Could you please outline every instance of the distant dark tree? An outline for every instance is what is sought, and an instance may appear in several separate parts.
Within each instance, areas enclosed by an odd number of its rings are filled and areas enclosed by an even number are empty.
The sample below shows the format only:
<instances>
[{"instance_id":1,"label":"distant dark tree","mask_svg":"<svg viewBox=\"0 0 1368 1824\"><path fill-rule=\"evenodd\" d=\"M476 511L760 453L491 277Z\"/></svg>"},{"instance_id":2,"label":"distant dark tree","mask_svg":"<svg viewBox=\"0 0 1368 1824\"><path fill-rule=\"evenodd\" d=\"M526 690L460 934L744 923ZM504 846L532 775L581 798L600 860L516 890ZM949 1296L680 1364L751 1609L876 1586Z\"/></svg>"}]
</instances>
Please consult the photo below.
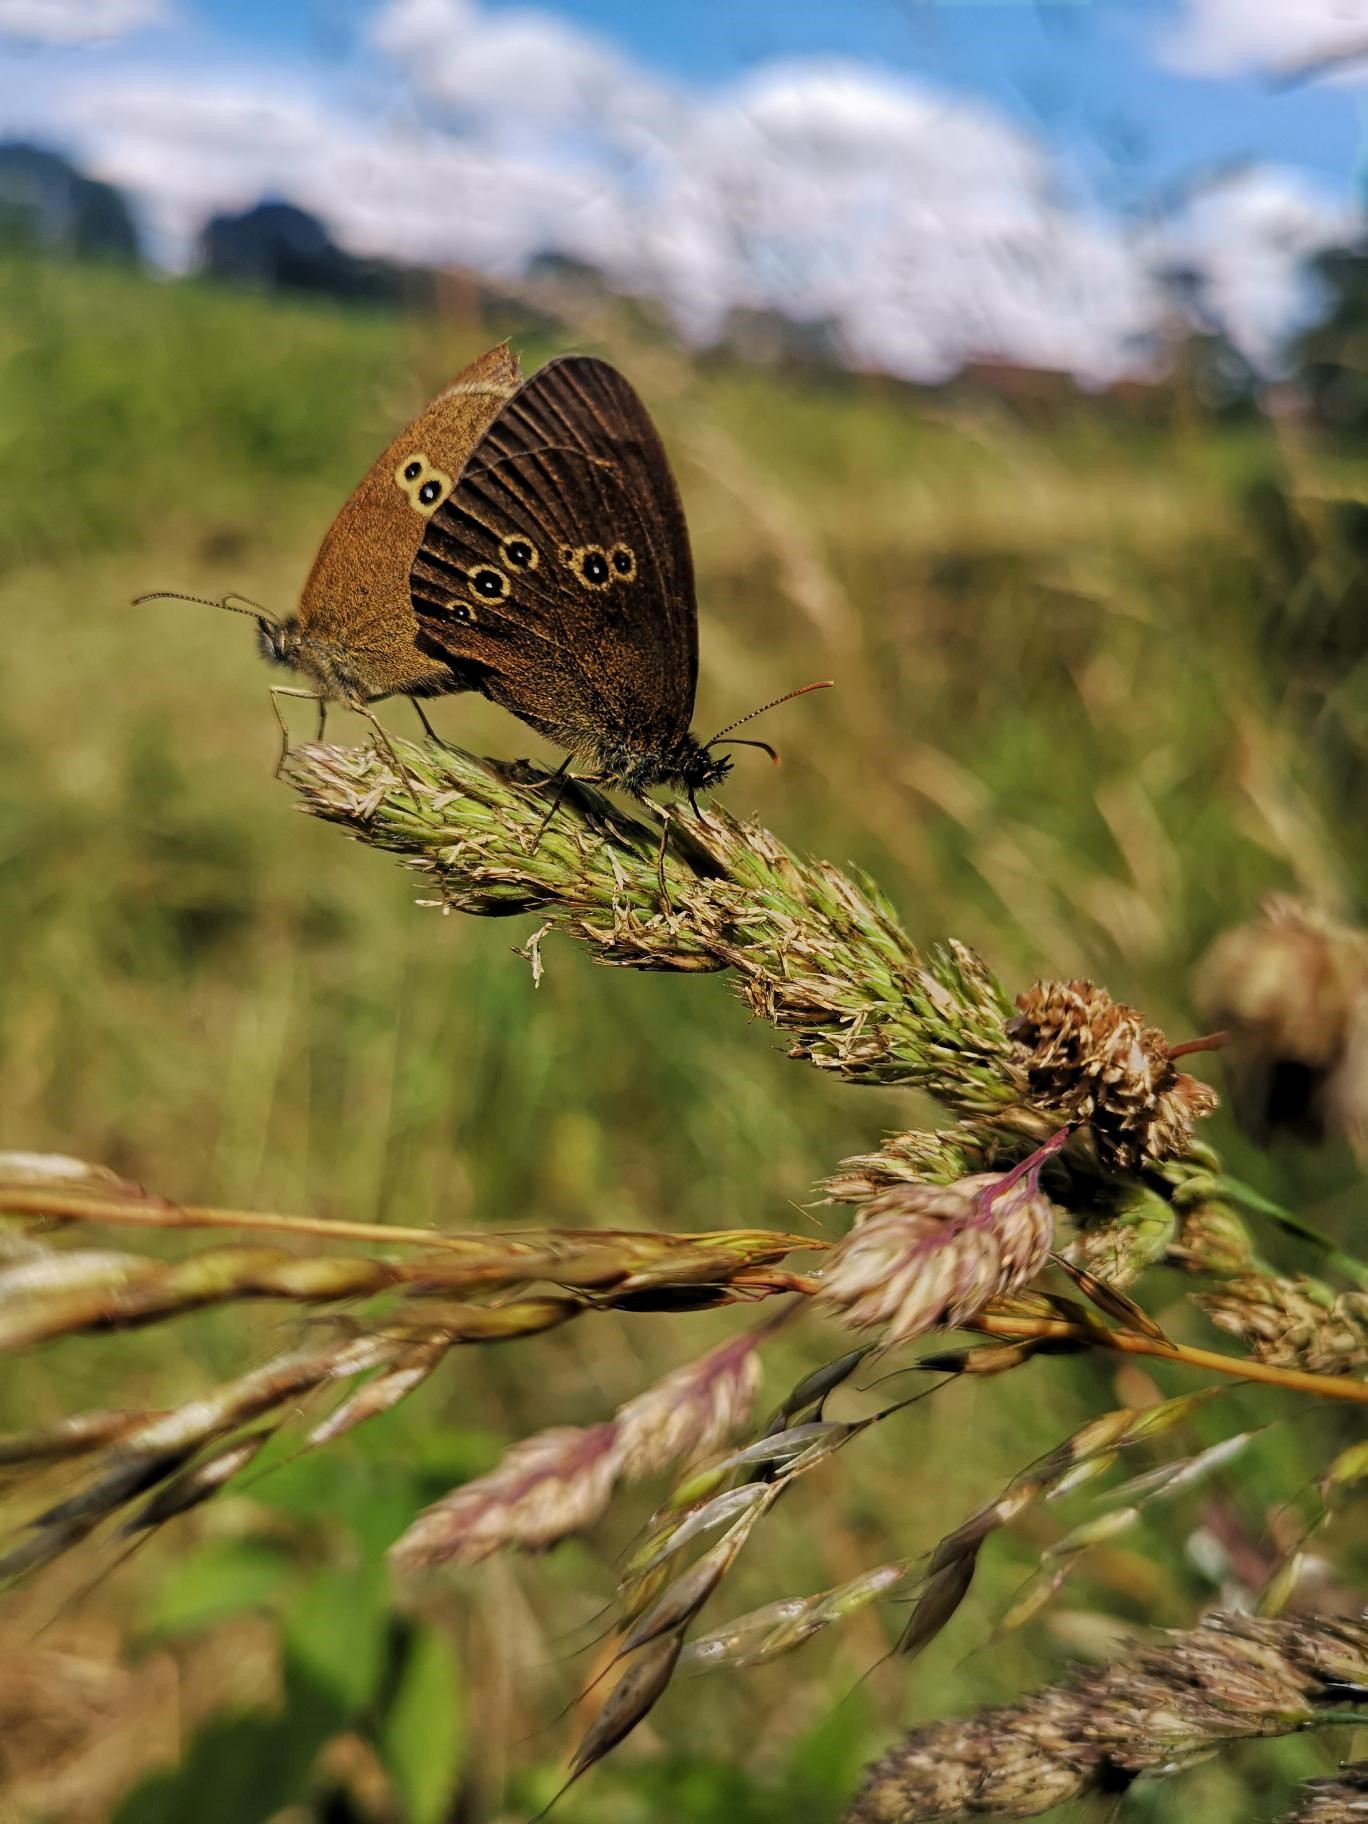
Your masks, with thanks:
<instances>
[{"instance_id":1,"label":"distant dark tree","mask_svg":"<svg viewBox=\"0 0 1368 1824\"><path fill-rule=\"evenodd\" d=\"M533 253L513 294L504 290L497 300L497 317L506 334L537 333L569 323L584 323L607 311L615 313L631 305L597 266L551 246ZM526 331L518 319L519 305L528 315Z\"/></svg>"},{"instance_id":2,"label":"distant dark tree","mask_svg":"<svg viewBox=\"0 0 1368 1824\"><path fill-rule=\"evenodd\" d=\"M116 188L88 177L62 155L21 141L0 143L0 246L18 247L68 255L135 262L141 257L137 232L125 198Z\"/></svg>"},{"instance_id":3,"label":"distant dark tree","mask_svg":"<svg viewBox=\"0 0 1368 1824\"><path fill-rule=\"evenodd\" d=\"M1167 362L1173 384L1205 411L1225 419L1255 417L1261 412L1262 377L1232 338L1210 295L1209 277L1202 268L1181 262L1162 269L1155 275L1169 303Z\"/></svg>"},{"instance_id":4,"label":"distant dark tree","mask_svg":"<svg viewBox=\"0 0 1368 1824\"><path fill-rule=\"evenodd\" d=\"M842 357L838 326L829 318L798 320L777 309L736 306L728 312L721 339L724 348L747 362L791 370L802 371L840 366Z\"/></svg>"},{"instance_id":5,"label":"distant dark tree","mask_svg":"<svg viewBox=\"0 0 1368 1824\"><path fill-rule=\"evenodd\" d=\"M1281 478L1268 477L1251 490L1248 518L1259 552L1251 592L1256 608L1262 599L1261 630L1267 662L1307 752L1317 754L1326 779L1356 812L1368 791L1368 749L1364 746L1361 681L1368 665L1368 507L1349 490L1325 487L1300 495ZM1313 423L1356 455L1368 423L1368 237L1355 245L1323 251L1308 264L1319 291L1321 309L1317 320L1294 337L1288 347L1293 386Z\"/></svg>"},{"instance_id":6,"label":"distant dark tree","mask_svg":"<svg viewBox=\"0 0 1368 1824\"><path fill-rule=\"evenodd\" d=\"M1356 245L1324 252L1311 261L1311 272L1319 288L1324 308L1317 321L1297 337L1290 351L1315 418L1328 429L1358 435L1368 428L1368 243L1368 239Z\"/></svg>"},{"instance_id":7,"label":"distant dark tree","mask_svg":"<svg viewBox=\"0 0 1368 1824\"><path fill-rule=\"evenodd\" d=\"M241 214L213 216L201 232L199 252L202 269L217 278L265 289L319 293L358 302L379 303L409 301L430 291L430 276L381 261L358 258L338 246L316 216L288 202L268 200Z\"/></svg>"},{"instance_id":8,"label":"distant dark tree","mask_svg":"<svg viewBox=\"0 0 1368 1824\"><path fill-rule=\"evenodd\" d=\"M555 248L545 248L533 254L528 263L526 276L529 283L572 286L577 286L596 291L601 295L607 295L609 289L602 273L590 263Z\"/></svg>"}]
</instances>

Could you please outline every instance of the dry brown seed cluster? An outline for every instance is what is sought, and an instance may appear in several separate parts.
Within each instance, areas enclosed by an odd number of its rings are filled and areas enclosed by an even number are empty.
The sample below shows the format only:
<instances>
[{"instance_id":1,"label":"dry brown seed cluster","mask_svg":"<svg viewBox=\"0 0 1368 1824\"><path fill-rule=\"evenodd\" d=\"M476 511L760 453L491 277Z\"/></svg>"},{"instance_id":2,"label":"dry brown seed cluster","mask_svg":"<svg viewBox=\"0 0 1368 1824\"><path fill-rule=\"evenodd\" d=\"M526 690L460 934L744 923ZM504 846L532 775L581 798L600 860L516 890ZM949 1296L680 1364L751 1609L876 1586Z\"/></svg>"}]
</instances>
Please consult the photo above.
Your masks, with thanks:
<instances>
[{"instance_id":1,"label":"dry brown seed cluster","mask_svg":"<svg viewBox=\"0 0 1368 1824\"><path fill-rule=\"evenodd\" d=\"M1038 1108L1058 1111L1070 1121L1090 1124L1100 1163L1110 1170L1123 1170L1183 1155L1191 1141L1194 1122L1214 1109L1216 1097L1207 1086L1175 1069L1164 1034L1089 980L1039 982L1017 998L1018 1013L1006 1026L1026 1076L1029 1100Z\"/></svg>"},{"instance_id":2,"label":"dry brown seed cluster","mask_svg":"<svg viewBox=\"0 0 1368 1824\"><path fill-rule=\"evenodd\" d=\"M1368 1824L1368 1762L1343 1765L1336 1775L1307 1782L1303 1790L1304 1798L1287 1824Z\"/></svg>"},{"instance_id":3,"label":"dry brown seed cluster","mask_svg":"<svg viewBox=\"0 0 1368 1824\"><path fill-rule=\"evenodd\" d=\"M1197 1630L1171 1634L1137 1647L1112 1664L1030 1694L1019 1703L916 1730L872 1769L844 1824L925 1824L983 1816L1029 1817L1088 1792L1118 1791L1141 1773L1170 1773L1229 1741L1284 1734L1314 1721L1317 1711L1363 1701L1368 1694L1368 1622L1318 1618L1270 1619L1215 1613Z\"/></svg>"},{"instance_id":4,"label":"dry brown seed cluster","mask_svg":"<svg viewBox=\"0 0 1368 1824\"><path fill-rule=\"evenodd\" d=\"M1347 1136L1361 1152L1368 1148L1368 936L1290 898L1275 896L1265 902L1259 920L1225 933L1211 948L1198 969L1193 989L1205 1012L1231 1034L1225 1058L1236 1116L1257 1139L1285 1131L1315 1143L1331 1132Z\"/></svg>"},{"instance_id":5,"label":"dry brown seed cluster","mask_svg":"<svg viewBox=\"0 0 1368 1824\"><path fill-rule=\"evenodd\" d=\"M1251 1272L1230 1278L1196 1298L1215 1326L1240 1338L1250 1356L1257 1361L1319 1373L1348 1374L1368 1367L1368 1292L1350 1290L1337 1295L1308 1277L1286 1278Z\"/></svg>"}]
</instances>

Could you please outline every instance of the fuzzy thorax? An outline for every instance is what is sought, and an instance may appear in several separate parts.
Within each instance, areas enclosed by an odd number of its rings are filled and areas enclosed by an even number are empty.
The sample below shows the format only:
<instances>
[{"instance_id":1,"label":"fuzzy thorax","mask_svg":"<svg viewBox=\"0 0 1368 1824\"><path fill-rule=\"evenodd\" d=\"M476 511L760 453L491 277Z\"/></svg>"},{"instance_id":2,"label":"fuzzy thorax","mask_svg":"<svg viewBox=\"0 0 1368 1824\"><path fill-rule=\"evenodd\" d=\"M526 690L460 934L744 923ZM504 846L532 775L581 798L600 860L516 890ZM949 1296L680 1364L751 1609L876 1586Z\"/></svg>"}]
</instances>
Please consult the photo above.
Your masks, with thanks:
<instances>
[{"instance_id":1,"label":"fuzzy thorax","mask_svg":"<svg viewBox=\"0 0 1368 1824\"><path fill-rule=\"evenodd\" d=\"M335 642L307 634L296 615L278 621L262 618L258 620L258 637L260 652L269 662L304 673L317 687L322 698L358 708L365 704L373 693L367 690L352 665L343 658Z\"/></svg>"},{"instance_id":2,"label":"fuzzy thorax","mask_svg":"<svg viewBox=\"0 0 1368 1824\"><path fill-rule=\"evenodd\" d=\"M690 733L668 747L647 749L624 741L599 744L596 756L603 782L617 785L630 794L640 797L654 787L678 787L691 795L715 787L731 770L732 762L730 756L716 756Z\"/></svg>"}]
</instances>

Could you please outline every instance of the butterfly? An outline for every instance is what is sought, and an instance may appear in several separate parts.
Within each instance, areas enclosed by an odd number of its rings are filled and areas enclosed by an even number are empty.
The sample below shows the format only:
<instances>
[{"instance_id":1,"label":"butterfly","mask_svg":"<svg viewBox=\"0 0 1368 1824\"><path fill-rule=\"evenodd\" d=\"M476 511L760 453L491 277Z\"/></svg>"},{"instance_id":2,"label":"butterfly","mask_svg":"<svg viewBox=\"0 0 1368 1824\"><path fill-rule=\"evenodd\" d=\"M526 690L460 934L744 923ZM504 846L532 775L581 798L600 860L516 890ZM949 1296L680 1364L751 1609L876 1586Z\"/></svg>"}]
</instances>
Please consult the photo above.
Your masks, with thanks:
<instances>
[{"instance_id":1,"label":"butterfly","mask_svg":"<svg viewBox=\"0 0 1368 1824\"><path fill-rule=\"evenodd\" d=\"M567 751L558 780L575 760L590 765L592 781L642 797L653 787L681 787L691 800L726 777L732 761L711 751L739 722L702 743L691 732L697 676L697 612L691 548L682 503L663 445L642 401L623 375L601 359L574 355L552 360L526 381L505 344L474 362L387 447L338 515L317 554L295 614L277 620L257 605L228 597L220 605L258 616L261 649L270 660L303 673L314 689L274 691L318 700L321 719L330 701L370 716L371 703L393 695L411 696L430 735L420 698L477 690Z\"/></svg>"}]
</instances>

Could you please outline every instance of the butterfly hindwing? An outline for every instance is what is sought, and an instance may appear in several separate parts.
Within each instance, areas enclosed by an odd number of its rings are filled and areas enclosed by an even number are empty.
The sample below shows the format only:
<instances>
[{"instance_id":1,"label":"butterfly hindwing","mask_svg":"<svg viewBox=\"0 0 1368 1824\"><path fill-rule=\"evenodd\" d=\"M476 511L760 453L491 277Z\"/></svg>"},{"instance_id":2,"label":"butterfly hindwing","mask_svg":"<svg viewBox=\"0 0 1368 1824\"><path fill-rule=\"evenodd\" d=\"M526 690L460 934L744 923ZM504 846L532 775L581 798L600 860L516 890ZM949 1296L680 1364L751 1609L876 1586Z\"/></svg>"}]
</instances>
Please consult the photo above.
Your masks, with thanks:
<instances>
[{"instance_id":1,"label":"butterfly hindwing","mask_svg":"<svg viewBox=\"0 0 1368 1824\"><path fill-rule=\"evenodd\" d=\"M430 516L409 577L422 651L455 667L478 666L485 693L561 745L580 753L669 744L688 734L697 671L696 616L692 564L683 510L663 447L637 394L616 370L590 357L571 357L547 364L507 402L468 459L450 493Z\"/></svg>"}]
</instances>

